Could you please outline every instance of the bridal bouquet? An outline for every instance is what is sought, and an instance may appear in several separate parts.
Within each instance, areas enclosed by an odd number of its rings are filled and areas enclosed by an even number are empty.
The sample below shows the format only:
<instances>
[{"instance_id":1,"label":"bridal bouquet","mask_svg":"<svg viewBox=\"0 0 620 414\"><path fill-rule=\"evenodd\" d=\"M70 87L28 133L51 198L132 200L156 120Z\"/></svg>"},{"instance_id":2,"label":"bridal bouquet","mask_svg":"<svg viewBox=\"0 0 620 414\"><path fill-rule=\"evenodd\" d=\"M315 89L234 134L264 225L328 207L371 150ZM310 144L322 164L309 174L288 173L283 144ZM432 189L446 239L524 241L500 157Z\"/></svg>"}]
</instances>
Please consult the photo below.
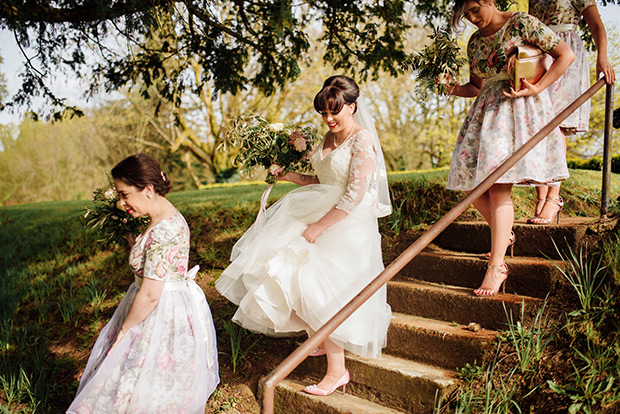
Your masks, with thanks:
<instances>
[{"instance_id":1,"label":"bridal bouquet","mask_svg":"<svg viewBox=\"0 0 620 414\"><path fill-rule=\"evenodd\" d=\"M309 154L315 144L318 140L316 127L309 125L303 125L291 123L270 123L262 117L245 114L233 121L232 127L229 131L225 144L238 149L238 153L235 160L235 164L243 166L243 172L247 174L259 167L267 169L268 173L265 181L269 184L274 184L277 177L271 173L282 166L286 172L293 171L303 172L309 170Z\"/></svg>"},{"instance_id":2,"label":"bridal bouquet","mask_svg":"<svg viewBox=\"0 0 620 414\"><path fill-rule=\"evenodd\" d=\"M433 42L424 47L422 51L414 56L411 62L411 66L415 74L417 82L417 92L423 99L430 94L435 94L446 95L449 86L454 86L457 82L460 68L466 63L466 59L460 55L460 48L447 27L433 28L433 33L428 36Z\"/></svg>"},{"instance_id":3,"label":"bridal bouquet","mask_svg":"<svg viewBox=\"0 0 620 414\"><path fill-rule=\"evenodd\" d=\"M102 236L98 241L110 245L127 243L126 235L130 234L137 237L146 227L149 221L148 217L134 218L121 207L119 197L110 179L111 187L105 189L99 188L93 192L93 207L87 208L83 218L86 222L86 226L95 230Z\"/></svg>"}]
</instances>

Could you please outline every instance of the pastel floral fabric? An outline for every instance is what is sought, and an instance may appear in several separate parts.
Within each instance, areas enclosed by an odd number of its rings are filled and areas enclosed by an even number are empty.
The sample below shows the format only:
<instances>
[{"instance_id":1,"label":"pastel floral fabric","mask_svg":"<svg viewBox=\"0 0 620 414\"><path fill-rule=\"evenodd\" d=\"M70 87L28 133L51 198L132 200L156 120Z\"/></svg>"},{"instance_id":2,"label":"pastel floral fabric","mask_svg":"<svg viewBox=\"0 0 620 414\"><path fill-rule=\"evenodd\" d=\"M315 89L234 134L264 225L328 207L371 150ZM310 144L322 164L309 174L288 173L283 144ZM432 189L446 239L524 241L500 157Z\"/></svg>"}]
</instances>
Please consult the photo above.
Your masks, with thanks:
<instances>
[{"instance_id":1,"label":"pastel floral fabric","mask_svg":"<svg viewBox=\"0 0 620 414\"><path fill-rule=\"evenodd\" d=\"M556 116L547 91L537 95L512 99L502 94L510 88L509 80L488 80L485 84L471 107L460 131L452 158L447 188L455 190L472 190L526 142ZM548 53L561 41L553 32L533 17L523 13L515 13L497 33L484 38L478 31L473 34L468 45L468 56L472 73L485 80L497 74L506 74L506 56L513 47L525 44L533 44ZM497 181L497 183L528 184L539 184L560 181L568 177L563 140L560 130L556 129Z\"/></svg>"},{"instance_id":2,"label":"pastel floral fabric","mask_svg":"<svg viewBox=\"0 0 620 414\"><path fill-rule=\"evenodd\" d=\"M488 37L483 37L478 30L471 37L468 43L468 57L471 69L473 74L483 79L502 73L507 73L508 56L514 47L529 44L535 45L547 53L554 49L560 41L555 33L535 18L525 13L515 13L498 32Z\"/></svg>"},{"instance_id":3,"label":"pastel floral fabric","mask_svg":"<svg viewBox=\"0 0 620 414\"><path fill-rule=\"evenodd\" d=\"M159 223L137 238L130 255L130 264L137 277L107 325L103 329L96 342L81 380L77 395L67 412L79 414L106 414L110 413L161 414L177 413L204 414L207 400L219 382L215 331L207 302L202 290L189 275L196 272L187 272L189 248L189 229L182 215L178 211L175 216ZM159 302L143 322L129 330L115 348L111 348L141 286L142 277L162 281L164 286Z\"/></svg>"},{"instance_id":4,"label":"pastel floral fabric","mask_svg":"<svg viewBox=\"0 0 620 414\"><path fill-rule=\"evenodd\" d=\"M581 18L583 12L586 8L597 5L595 0L529 0L529 14L536 17L546 25L571 24L578 24Z\"/></svg>"},{"instance_id":5,"label":"pastel floral fabric","mask_svg":"<svg viewBox=\"0 0 620 414\"><path fill-rule=\"evenodd\" d=\"M184 218L179 214L174 217L159 224L137 238L129 258L130 266L137 276L162 281L176 281L184 279L188 269L189 249L190 245L187 225L183 226Z\"/></svg>"},{"instance_id":6,"label":"pastel floral fabric","mask_svg":"<svg viewBox=\"0 0 620 414\"><path fill-rule=\"evenodd\" d=\"M568 106L589 88L591 83L589 66L586 51L582 40L578 33L572 30L558 32L558 36L570 46L575 55L575 60L561 77L548 88L556 113L560 112ZM577 1L563 0L530 0L529 5L530 13L547 25L566 24L578 24L585 9L596 4L594 0ZM588 130L591 105L590 99L562 122L561 127L570 132L583 132Z\"/></svg>"}]
</instances>

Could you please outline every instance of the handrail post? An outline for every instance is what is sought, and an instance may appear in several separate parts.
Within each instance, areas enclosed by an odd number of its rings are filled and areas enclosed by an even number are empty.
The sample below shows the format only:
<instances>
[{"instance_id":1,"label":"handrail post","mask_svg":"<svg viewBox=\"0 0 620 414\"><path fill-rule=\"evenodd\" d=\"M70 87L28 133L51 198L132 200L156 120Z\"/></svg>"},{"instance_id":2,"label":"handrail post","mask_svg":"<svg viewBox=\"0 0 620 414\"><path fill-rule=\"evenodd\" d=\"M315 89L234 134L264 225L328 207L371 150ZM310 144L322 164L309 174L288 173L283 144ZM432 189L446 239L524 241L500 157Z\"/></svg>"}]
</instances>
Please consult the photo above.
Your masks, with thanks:
<instances>
[{"instance_id":1,"label":"handrail post","mask_svg":"<svg viewBox=\"0 0 620 414\"><path fill-rule=\"evenodd\" d=\"M601 197L600 214L601 218L607 217L609 206L610 183L611 177L611 158L612 136L613 101L614 99L614 85L607 84L606 87L605 112L604 135L603 155L602 176L602 184Z\"/></svg>"}]
</instances>

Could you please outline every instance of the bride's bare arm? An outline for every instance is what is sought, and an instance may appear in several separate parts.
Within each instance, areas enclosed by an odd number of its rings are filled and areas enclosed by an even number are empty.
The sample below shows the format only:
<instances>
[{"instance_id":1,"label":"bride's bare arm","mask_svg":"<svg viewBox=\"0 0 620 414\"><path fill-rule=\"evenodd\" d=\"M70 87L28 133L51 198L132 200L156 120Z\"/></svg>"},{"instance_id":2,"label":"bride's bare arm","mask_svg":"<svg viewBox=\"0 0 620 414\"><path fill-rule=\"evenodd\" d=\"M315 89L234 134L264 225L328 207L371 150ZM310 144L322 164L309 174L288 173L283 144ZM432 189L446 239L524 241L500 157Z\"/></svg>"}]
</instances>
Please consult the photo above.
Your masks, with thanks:
<instances>
[{"instance_id":1,"label":"bride's bare arm","mask_svg":"<svg viewBox=\"0 0 620 414\"><path fill-rule=\"evenodd\" d=\"M290 172L284 173L284 168L281 167L270 173L277 176L278 181L286 181L294 183L299 185L320 184L318 177L314 175L304 174L294 172Z\"/></svg>"}]
</instances>

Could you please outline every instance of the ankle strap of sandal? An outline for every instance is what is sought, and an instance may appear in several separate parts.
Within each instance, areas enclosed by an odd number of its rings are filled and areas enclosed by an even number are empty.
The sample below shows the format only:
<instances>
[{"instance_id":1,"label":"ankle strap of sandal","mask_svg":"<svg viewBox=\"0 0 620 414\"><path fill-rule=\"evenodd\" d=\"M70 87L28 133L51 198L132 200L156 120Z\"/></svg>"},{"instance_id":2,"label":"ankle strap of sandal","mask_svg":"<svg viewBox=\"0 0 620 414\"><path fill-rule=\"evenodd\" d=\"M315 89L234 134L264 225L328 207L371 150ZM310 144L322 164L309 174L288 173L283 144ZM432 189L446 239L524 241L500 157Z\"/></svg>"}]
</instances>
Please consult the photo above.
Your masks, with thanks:
<instances>
[{"instance_id":1,"label":"ankle strap of sandal","mask_svg":"<svg viewBox=\"0 0 620 414\"><path fill-rule=\"evenodd\" d=\"M490 263L487 267L494 270L504 274L507 274L508 272L508 266L506 262L496 265L490 265Z\"/></svg>"},{"instance_id":2,"label":"ankle strap of sandal","mask_svg":"<svg viewBox=\"0 0 620 414\"><path fill-rule=\"evenodd\" d=\"M558 198L546 198L545 201L546 202L552 203L557 205L561 207L564 205L563 200L561 196L556 197Z\"/></svg>"}]
</instances>

